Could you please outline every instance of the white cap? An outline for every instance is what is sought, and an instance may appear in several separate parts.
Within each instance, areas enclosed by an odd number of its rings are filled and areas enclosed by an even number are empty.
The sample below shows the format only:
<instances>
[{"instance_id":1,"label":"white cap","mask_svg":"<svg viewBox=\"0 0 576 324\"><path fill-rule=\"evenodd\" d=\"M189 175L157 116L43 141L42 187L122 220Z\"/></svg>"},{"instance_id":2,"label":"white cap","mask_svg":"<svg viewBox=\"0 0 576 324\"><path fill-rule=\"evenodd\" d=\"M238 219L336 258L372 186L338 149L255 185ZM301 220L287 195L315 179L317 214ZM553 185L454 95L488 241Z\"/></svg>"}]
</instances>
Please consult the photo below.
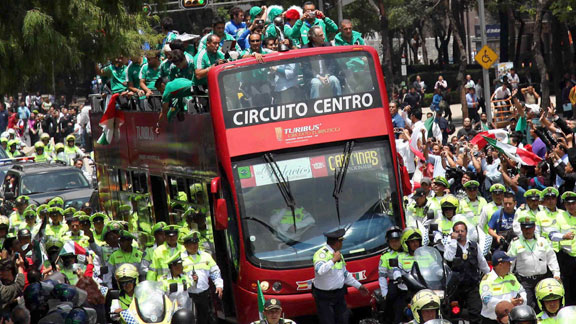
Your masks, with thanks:
<instances>
[{"instance_id":1,"label":"white cap","mask_svg":"<svg viewBox=\"0 0 576 324\"><path fill-rule=\"evenodd\" d=\"M541 109L539 105L535 104L525 104L525 106L528 110L534 114L539 115L540 113L540 109Z\"/></svg>"}]
</instances>

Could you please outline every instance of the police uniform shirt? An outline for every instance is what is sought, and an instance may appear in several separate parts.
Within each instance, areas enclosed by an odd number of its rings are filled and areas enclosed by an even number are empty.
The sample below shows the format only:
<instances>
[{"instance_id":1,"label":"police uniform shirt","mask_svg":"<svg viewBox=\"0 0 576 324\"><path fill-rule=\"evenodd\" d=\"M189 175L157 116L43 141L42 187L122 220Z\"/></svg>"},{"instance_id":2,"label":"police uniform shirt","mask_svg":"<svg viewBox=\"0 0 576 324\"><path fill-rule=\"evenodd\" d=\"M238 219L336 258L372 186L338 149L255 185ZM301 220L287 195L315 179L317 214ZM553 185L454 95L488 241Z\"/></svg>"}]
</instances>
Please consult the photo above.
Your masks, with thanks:
<instances>
[{"instance_id":1,"label":"police uniform shirt","mask_svg":"<svg viewBox=\"0 0 576 324\"><path fill-rule=\"evenodd\" d=\"M500 278L493 269L492 271L484 276L480 284L480 295L482 302L482 307L481 316L489 319L496 320L495 308L498 303L503 300L510 301L519 295L523 300L522 304L526 306L527 295L522 285L518 281L514 275L510 273Z\"/></svg>"},{"instance_id":2,"label":"police uniform shirt","mask_svg":"<svg viewBox=\"0 0 576 324\"><path fill-rule=\"evenodd\" d=\"M451 238L445 246L444 257L446 261L451 262L453 261L456 255L458 245L462 251L462 259L466 260L468 255L468 249L470 245L469 240L466 241L465 245L461 245L456 239ZM478 249L477 258L479 268L482 273L486 274L490 272L490 268L480 249Z\"/></svg>"},{"instance_id":3,"label":"police uniform shirt","mask_svg":"<svg viewBox=\"0 0 576 324\"><path fill-rule=\"evenodd\" d=\"M211 255L205 252L201 251L194 255L190 255L187 251L181 252L184 270L190 279L191 284L188 290L191 293L197 294L207 290L209 287L209 278L213 281L216 288L223 288L223 281L221 277L220 269L211 256ZM198 281L194 284L192 277L194 271L198 277Z\"/></svg>"},{"instance_id":4,"label":"police uniform shirt","mask_svg":"<svg viewBox=\"0 0 576 324\"><path fill-rule=\"evenodd\" d=\"M507 254L512 257L516 257L516 260L513 261L511 271L515 268L517 273L523 277L529 277L546 274L548 269L549 268L555 277L560 277L560 270L556 255L550 243L544 238L540 237L536 237L530 240L526 240L523 236L515 237L511 243Z\"/></svg>"},{"instance_id":5,"label":"police uniform shirt","mask_svg":"<svg viewBox=\"0 0 576 324\"><path fill-rule=\"evenodd\" d=\"M328 291L340 289L346 284L347 285L358 289L362 285L346 270L345 263L341 268L335 267L335 264L331 258L328 261L324 260L328 255L332 255L336 252L328 245L326 245L322 249L326 250L319 253L319 260L316 261L314 265L315 274L314 283L314 287L324 291ZM337 263L344 262L343 258Z\"/></svg>"}]
</instances>

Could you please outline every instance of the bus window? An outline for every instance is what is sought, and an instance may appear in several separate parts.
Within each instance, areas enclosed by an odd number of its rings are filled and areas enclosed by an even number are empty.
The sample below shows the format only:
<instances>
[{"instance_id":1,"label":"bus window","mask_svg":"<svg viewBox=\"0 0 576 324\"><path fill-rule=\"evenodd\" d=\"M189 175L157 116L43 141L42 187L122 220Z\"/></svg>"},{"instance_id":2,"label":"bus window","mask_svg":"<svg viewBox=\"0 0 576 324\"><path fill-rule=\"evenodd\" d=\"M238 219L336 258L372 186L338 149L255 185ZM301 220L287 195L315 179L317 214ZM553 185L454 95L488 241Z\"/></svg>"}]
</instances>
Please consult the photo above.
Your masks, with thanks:
<instances>
[{"instance_id":1,"label":"bus window","mask_svg":"<svg viewBox=\"0 0 576 324\"><path fill-rule=\"evenodd\" d=\"M133 191L135 193L144 194L148 194L147 175L145 172L136 171L132 171Z\"/></svg>"},{"instance_id":2,"label":"bus window","mask_svg":"<svg viewBox=\"0 0 576 324\"><path fill-rule=\"evenodd\" d=\"M173 200L177 200L183 202L187 202L188 200L188 196L186 192L186 188L185 181L183 178L179 178L169 177L170 193L170 198Z\"/></svg>"},{"instance_id":3,"label":"bus window","mask_svg":"<svg viewBox=\"0 0 576 324\"><path fill-rule=\"evenodd\" d=\"M128 171L123 170L119 170L120 190L123 191L130 191L132 190L132 186L130 180L130 175Z\"/></svg>"}]
</instances>

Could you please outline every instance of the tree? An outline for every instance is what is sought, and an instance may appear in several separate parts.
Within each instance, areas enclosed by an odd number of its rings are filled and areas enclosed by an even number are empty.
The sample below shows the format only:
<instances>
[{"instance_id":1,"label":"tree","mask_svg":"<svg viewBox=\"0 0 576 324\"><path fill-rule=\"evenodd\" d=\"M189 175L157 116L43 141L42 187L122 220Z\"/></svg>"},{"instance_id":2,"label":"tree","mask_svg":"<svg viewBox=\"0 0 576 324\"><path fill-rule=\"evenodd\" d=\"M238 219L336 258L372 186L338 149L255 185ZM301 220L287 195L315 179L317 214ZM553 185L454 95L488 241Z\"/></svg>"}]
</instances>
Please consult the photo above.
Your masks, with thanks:
<instances>
[{"instance_id":1,"label":"tree","mask_svg":"<svg viewBox=\"0 0 576 324\"><path fill-rule=\"evenodd\" d=\"M542 0L533 2L534 14L534 33L532 51L534 54L535 63L541 78L541 84L542 98L541 107L548 107L550 104L550 78L547 65L542 52L542 38L543 16L554 0Z\"/></svg>"},{"instance_id":2,"label":"tree","mask_svg":"<svg viewBox=\"0 0 576 324\"><path fill-rule=\"evenodd\" d=\"M461 102L462 106L463 118L468 118L468 113L465 90L465 73L468 60L464 45L459 28L456 17L458 11L454 7L456 0L445 0L447 19L450 23L450 26L454 32L453 31L454 40L457 45L459 54L459 67L457 77L458 86L458 90L460 94Z\"/></svg>"},{"instance_id":3,"label":"tree","mask_svg":"<svg viewBox=\"0 0 576 324\"><path fill-rule=\"evenodd\" d=\"M94 62L104 62L108 59L120 55L133 55L138 51L144 42L157 43L162 36L152 30L151 24L155 21L141 13L141 0L114 1L110 0L62 0L54 1L32 0L0 1L0 67L2 74L0 81L0 93L6 93L25 89L29 85L40 80L50 80L53 84L53 76L60 74L68 76L77 74L89 66L92 74Z\"/></svg>"}]
</instances>

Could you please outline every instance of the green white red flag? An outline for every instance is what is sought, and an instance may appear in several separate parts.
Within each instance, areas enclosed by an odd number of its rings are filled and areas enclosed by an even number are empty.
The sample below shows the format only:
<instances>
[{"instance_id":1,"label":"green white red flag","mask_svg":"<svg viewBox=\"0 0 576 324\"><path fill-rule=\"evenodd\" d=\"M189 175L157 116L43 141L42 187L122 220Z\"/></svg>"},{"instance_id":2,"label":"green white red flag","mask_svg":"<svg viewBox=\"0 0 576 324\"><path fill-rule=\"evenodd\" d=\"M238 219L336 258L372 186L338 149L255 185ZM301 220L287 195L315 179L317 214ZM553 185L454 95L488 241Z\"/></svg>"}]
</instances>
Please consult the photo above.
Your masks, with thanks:
<instances>
[{"instance_id":1,"label":"green white red flag","mask_svg":"<svg viewBox=\"0 0 576 324\"><path fill-rule=\"evenodd\" d=\"M515 147L515 146L498 141L495 139L484 136L484 138L488 144L507 156L511 159L519 163L530 166L535 166L541 161L540 157L533 153L523 149Z\"/></svg>"},{"instance_id":2,"label":"green white red flag","mask_svg":"<svg viewBox=\"0 0 576 324\"><path fill-rule=\"evenodd\" d=\"M477 145L480 150L484 148L489 143L483 138L485 137L497 140L498 141L506 143L508 142L508 133L506 130L502 129L494 129L492 130L484 131L477 134L470 142L471 143L475 145Z\"/></svg>"},{"instance_id":3,"label":"green white red flag","mask_svg":"<svg viewBox=\"0 0 576 324\"><path fill-rule=\"evenodd\" d=\"M111 143L114 138L119 136L119 128L123 125L125 121L125 117L123 112L117 108L116 104L119 94L114 94L111 98L103 115L99 123L102 128L102 134L96 143L103 145L107 145Z\"/></svg>"}]
</instances>

